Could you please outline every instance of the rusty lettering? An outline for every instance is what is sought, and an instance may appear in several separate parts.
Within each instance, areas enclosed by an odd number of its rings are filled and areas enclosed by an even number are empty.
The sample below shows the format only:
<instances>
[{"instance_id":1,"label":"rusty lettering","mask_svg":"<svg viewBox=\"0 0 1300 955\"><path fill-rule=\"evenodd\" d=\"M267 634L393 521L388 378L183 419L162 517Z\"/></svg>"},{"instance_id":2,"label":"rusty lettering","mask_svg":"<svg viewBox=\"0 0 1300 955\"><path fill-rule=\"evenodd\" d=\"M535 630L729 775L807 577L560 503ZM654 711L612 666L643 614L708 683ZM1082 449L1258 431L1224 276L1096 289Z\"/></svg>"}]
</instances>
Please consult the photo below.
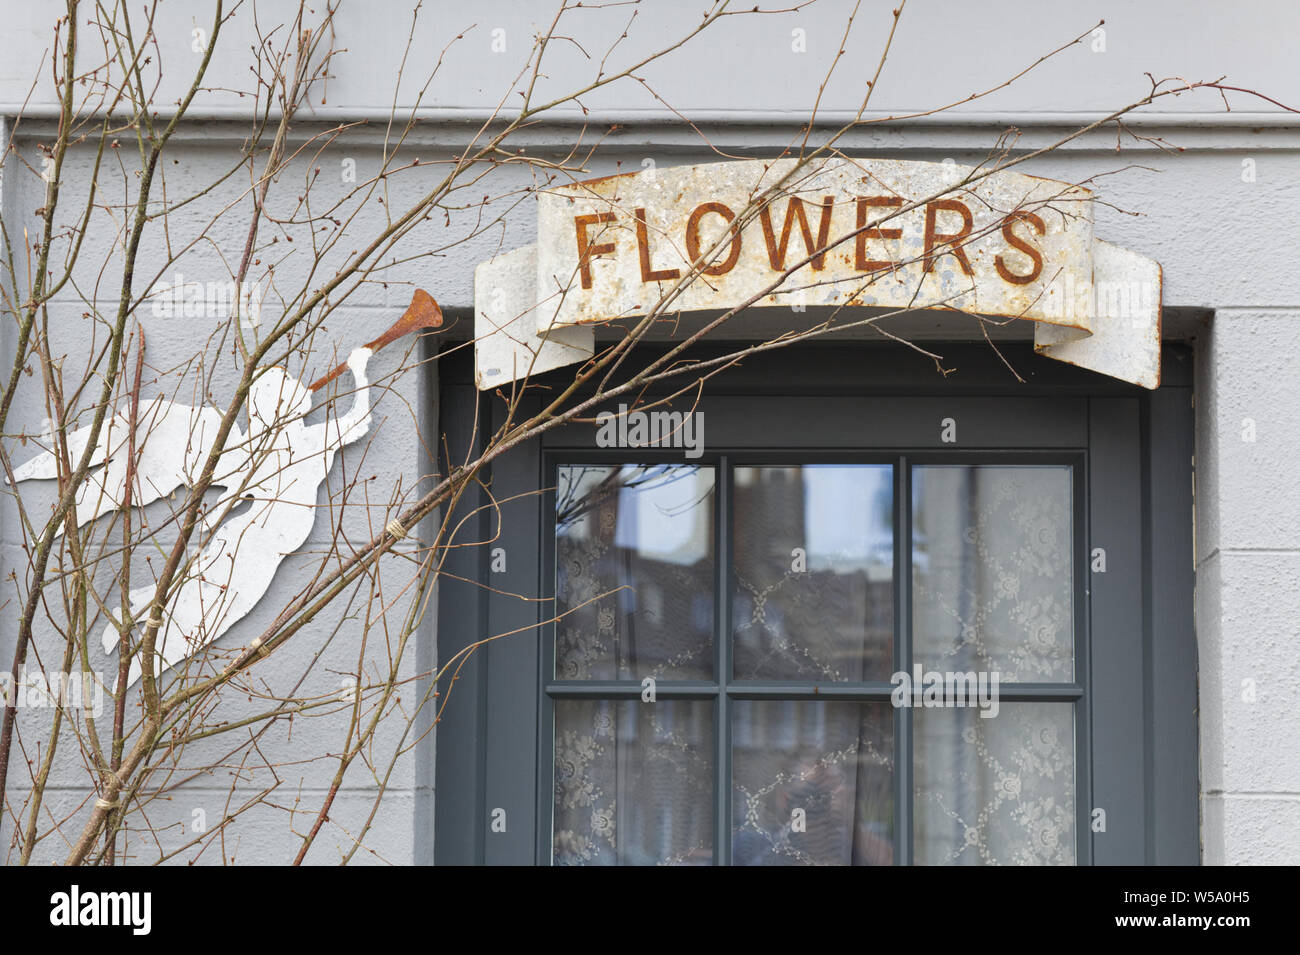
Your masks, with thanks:
<instances>
[{"instance_id":1,"label":"rusty lettering","mask_svg":"<svg viewBox=\"0 0 1300 955\"><path fill-rule=\"evenodd\" d=\"M825 260L825 249L829 236L834 195L823 197L817 242L814 244L803 200L794 196L788 202L779 244L776 239L770 212L770 202L759 211L771 268L777 271L784 271L786 254L794 218L798 219L806 250L811 256L810 263L813 270L822 270Z\"/></svg>"},{"instance_id":2,"label":"rusty lettering","mask_svg":"<svg viewBox=\"0 0 1300 955\"><path fill-rule=\"evenodd\" d=\"M596 213L574 216L579 262L579 270L582 289L591 289L592 283L591 260L597 256L612 252L616 249L612 242L592 244L588 235L588 226L613 222L616 216L611 212Z\"/></svg>"},{"instance_id":3,"label":"rusty lettering","mask_svg":"<svg viewBox=\"0 0 1300 955\"><path fill-rule=\"evenodd\" d=\"M651 263L646 212L645 208L636 208L634 211L641 278L643 282L672 280L680 277L680 272L677 268L654 270Z\"/></svg>"},{"instance_id":4,"label":"rusty lettering","mask_svg":"<svg viewBox=\"0 0 1300 955\"><path fill-rule=\"evenodd\" d=\"M970 210L965 203L951 199L940 199L927 203L924 239L924 256L925 260L924 273L932 272L937 261L944 253L937 255L932 254L937 245L949 246L948 251L956 257L966 275L971 276L975 274L961 243L971 233L973 226L973 218ZM963 221L962 229L955 233L937 233L937 216L940 211L959 213Z\"/></svg>"},{"instance_id":5,"label":"rusty lettering","mask_svg":"<svg viewBox=\"0 0 1300 955\"><path fill-rule=\"evenodd\" d=\"M1042 253L1027 241L1013 232L1013 227L1017 221L1025 221L1032 225L1041 237L1046 231L1046 225L1042 218L1035 214L1024 210L1017 210L1008 215L1003 222L1001 231L1008 244L1028 256L1034 262L1031 271L1023 275L1017 275L1007 267L1001 254L995 257L995 268L1000 277L1011 284L1020 285L1030 284L1040 276L1043 266Z\"/></svg>"},{"instance_id":6,"label":"rusty lettering","mask_svg":"<svg viewBox=\"0 0 1300 955\"><path fill-rule=\"evenodd\" d=\"M710 201L697 206L692 212L687 222L685 239L688 254L692 263L699 262L702 250L699 232L701 218L710 213L717 214L730 223L734 223L735 213L722 202ZM741 251L741 232L732 224L731 229L731 240L727 258L702 269L702 274L712 276L721 276L732 270L738 263Z\"/></svg>"},{"instance_id":7,"label":"rusty lettering","mask_svg":"<svg viewBox=\"0 0 1300 955\"><path fill-rule=\"evenodd\" d=\"M900 208L904 201L901 197L879 196L858 197L856 201L857 206L855 267L860 271L876 271L894 267L895 263L888 260L867 259L866 242L870 239L900 239L902 235L902 228L865 228L868 221L868 210L874 208Z\"/></svg>"}]
</instances>

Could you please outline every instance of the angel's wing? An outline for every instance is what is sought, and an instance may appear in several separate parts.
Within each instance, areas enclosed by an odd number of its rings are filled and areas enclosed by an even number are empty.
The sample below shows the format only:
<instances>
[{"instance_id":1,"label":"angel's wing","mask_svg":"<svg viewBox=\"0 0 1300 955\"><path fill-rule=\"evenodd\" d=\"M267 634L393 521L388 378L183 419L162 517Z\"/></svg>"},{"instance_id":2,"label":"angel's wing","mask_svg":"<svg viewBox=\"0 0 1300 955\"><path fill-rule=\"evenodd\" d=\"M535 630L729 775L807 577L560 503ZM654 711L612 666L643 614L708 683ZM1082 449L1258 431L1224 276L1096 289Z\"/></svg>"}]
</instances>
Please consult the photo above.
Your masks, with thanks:
<instances>
[{"instance_id":1,"label":"angel's wing","mask_svg":"<svg viewBox=\"0 0 1300 955\"><path fill-rule=\"evenodd\" d=\"M147 438L140 447L137 468L137 487L133 494L133 503L147 504L169 494L178 487L196 483L216 442L223 416L214 408L203 406L196 407L156 401L141 412L139 430L147 434ZM221 488L239 480L238 470L219 464L214 473L213 484ZM244 431L234 424L223 445L230 457L239 457L235 452L245 441Z\"/></svg>"},{"instance_id":2,"label":"angel's wing","mask_svg":"<svg viewBox=\"0 0 1300 955\"><path fill-rule=\"evenodd\" d=\"M158 397L139 410L135 436L136 472L131 493L131 506L145 506L198 479L218 433L222 416L214 409L177 404ZM127 415L119 412L105 421L89 464L100 469L91 472L78 490L75 507L78 527L120 507L125 498L131 437ZM57 478L57 459L48 449L14 470L15 481ZM89 443L89 428L81 428L68 436L70 458L76 465ZM226 441L227 448L243 442L243 434L236 426ZM214 483L223 486L228 479L219 466Z\"/></svg>"},{"instance_id":3,"label":"angel's wing","mask_svg":"<svg viewBox=\"0 0 1300 955\"><path fill-rule=\"evenodd\" d=\"M107 494L114 482L124 484L125 468L117 463L125 460L125 454L120 453L127 439L128 421L123 415L118 414L105 419L89 461L89 467L100 469L91 471L77 493L75 504L78 527L101 514L98 504L107 502ZM52 446L13 470L15 483L30 480L47 480L57 478L59 473L58 458ZM67 435L68 457L72 467L76 468L89 444L91 429L83 426ZM63 525L56 532L62 535ZM116 499L120 501L120 492Z\"/></svg>"},{"instance_id":4,"label":"angel's wing","mask_svg":"<svg viewBox=\"0 0 1300 955\"><path fill-rule=\"evenodd\" d=\"M52 449L48 449L13 470L14 482L18 483L26 480L53 479L58 476L57 458ZM89 442L90 427L77 429L67 436L69 458L75 466L84 453ZM100 437L90 463L92 467L103 464L107 456L111 431L111 421L105 421Z\"/></svg>"}]
</instances>

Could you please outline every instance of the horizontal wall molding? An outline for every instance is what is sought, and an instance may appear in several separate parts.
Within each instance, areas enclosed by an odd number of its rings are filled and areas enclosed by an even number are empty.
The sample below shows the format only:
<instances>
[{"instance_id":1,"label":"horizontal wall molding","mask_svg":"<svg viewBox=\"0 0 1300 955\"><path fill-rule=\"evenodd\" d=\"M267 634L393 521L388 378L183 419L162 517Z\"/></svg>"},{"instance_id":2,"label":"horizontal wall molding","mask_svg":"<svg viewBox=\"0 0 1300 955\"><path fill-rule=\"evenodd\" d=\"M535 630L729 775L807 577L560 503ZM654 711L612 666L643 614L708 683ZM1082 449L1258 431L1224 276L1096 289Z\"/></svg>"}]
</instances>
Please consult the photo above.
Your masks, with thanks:
<instances>
[{"instance_id":1,"label":"horizontal wall molding","mask_svg":"<svg viewBox=\"0 0 1300 955\"><path fill-rule=\"evenodd\" d=\"M696 151L712 146L745 156L784 149L800 139L809 122L807 112L750 110L689 112L682 114L622 110L588 113L557 111L541 115L511 138L517 144L572 148L575 134L585 128L593 139L599 134L601 152ZM1024 113L955 112L911 119L869 114L837 143L844 150L988 149L1004 131L1014 128L1020 133L1011 153L1023 153L1047 146L1074 131L1106 118L1100 113ZM456 148L472 141L484 126L499 128L505 120L489 111L447 108L390 111L386 108L327 108L310 111L295 120L290 139L299 143L343 124L362 124L346 131L347 143L378 144L399 138L406 123L414 117L417 126L405 135L409 146ZM1124 118L1125 129L1141 134L1154 135L1185 150L1300 150L1300 113L1236 112L1140 112ZM242 107L191 108L173 136L179 142L243 143L255 117ZM21 121L15 130L20 139L50 137L56 131L57 108L44 105L0 104L0 119ZM1115 153L1116 125L1112 122L1061 147L1073 151ZM854 121L852 114L819 114L812 124L813 136L836 132ZM1158 152L1163 146L1124 135L1122 142L1125 152ZM159 109L159 120L169 120L175 109Z\"/></svg>"},{"instance_id":2,"label":"horizontal wall molding","mask_svg":"<svg viewBox=\"0 0 1300 955\"><path fill-rule=\"evenodd\" d=\"M547 123L578 126L611 123L634 123L644 125L679 125L685 121L714 124L803 124L809 111L780 109L696 110L671 111L660 109L623 108L615 110L554 109L543 114ZM862 114L863 122L886 122L919 126L947 126L962 125L1081 126L1104 119L1109 113L1096 111L988 111L955 109L912 118L907 111L868 111ZM1256 111L1140 110L1124 120L1127 126L1240 127L1279 127L1300 128L1300 114L1279 110ZM504 110L446 107L418 107L413 111L416 119L478 123L506 120L517 114ZM387 119L394 111L389 107L329 106L309 109L310 119L323 122L368 119ZM243 106L194 106L186 112L192 119L252 119L253 113ZM59 114L58 103L32 103L25 110L21 103L0 103L0 115L26 115L33 118L56 118ZM813 125L826 128L845 125L857 116L856 110L820 110ZM175 106L159 104L153 112L156 119L169 120L176 112ZM411 107L398 107L396 114L403 117L412 115ZM271 121L280 119L281 111L270 110Z\"/></svg>"}]
</instances>

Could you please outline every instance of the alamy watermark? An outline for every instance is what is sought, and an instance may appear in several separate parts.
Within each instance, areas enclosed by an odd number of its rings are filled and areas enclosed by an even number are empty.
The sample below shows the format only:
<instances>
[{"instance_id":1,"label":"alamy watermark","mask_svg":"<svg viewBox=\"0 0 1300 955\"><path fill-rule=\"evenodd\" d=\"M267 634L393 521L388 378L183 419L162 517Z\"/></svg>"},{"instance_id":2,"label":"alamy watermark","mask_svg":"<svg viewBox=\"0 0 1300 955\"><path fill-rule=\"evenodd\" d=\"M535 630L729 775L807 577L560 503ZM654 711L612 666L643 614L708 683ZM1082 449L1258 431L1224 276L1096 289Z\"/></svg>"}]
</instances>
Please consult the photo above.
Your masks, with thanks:
<instances>
[{"instance_id":1,"label":"alamy watermark","mask_svg":"<svg viewBox=\"0 0 1300 955\"><path fill-rule=\"evenodd\" d=\"M81 890L79 885L73 884L67 892L57 892L51 895L50 925L58 927L96 926L129 927L136 936L148 935L151 931L152 894L148 891L109 891Z\"/></svg>"},{"instance_id":2,"label":"alamy watermark","mask_svg":"<svg viewBox=\"0 0 1300 955\"><path fill-rule=\"evenodd\" d=\"M154 286L148 295L153 316L165 318L229 318L237 312L243 325L252 326L260 323L262 291L256 282L236 282L232 280L203 282L186 280L184 274L176 273L173 282Z\"/></svg>"},{"instance_id":3,"label":"alamy watermark","mask_svg":"<svg viewBox=\"0 0 1300 955\"><path fill-rule=\"evenodd\" d=\"M1042 312L1050 318L1088 320L1095 316L1101 316L1123 322L1134 328L1145 328L1158 310L1160 298L1158 284L1144 281L1112 281L1076 282L1073 275L1067 272L1056 288L1057 294L1045 296L1040 306Z\"/></svg>"},{"instance_id":4,"label":"alamy watermark","mask_svg":"<svg viewBox=\"0 0 1300 955\"><path fill-rule=\"evenodd\" d=\"M699 458L703 454L704 440L704 417L702 412L674 412L663 410L644 411L640 410L628 411L627 405L621 403L617 413L605 411L599 413L596 420L597 428L596 445L602 448L683 448L687 459Z\"/></svg>"},{"instance_id":5,"label":"alamy watermark","mask_svg":"<svg viewBox=\"0 0 1300 955\"><path fill-rule=\"evenodd\" d=\"M979 707L981 719L997 717L1000 708L999 697L1000 674L996 671L927 671L918 663L913 666L911 675L905 671L894 672L890 681L895 687L891 694L891 700L895 708L918 707L926 708L965 707Z\"/></svg>"},{"instance_id":6,"label":"alamy watermark","mask_svg":"<svg viewBox=\"0 0 1300 955\"><path fill-rule=\"evenodd\" d=\"M104 682L101 674L95 672L46 674L42 671L23 669L16 684L9 671L0 672L0 700L6 706L30 709L49 709L58 708L89 711L93 716L99 717L103 711Z\"/></svg>"}]
</instances>

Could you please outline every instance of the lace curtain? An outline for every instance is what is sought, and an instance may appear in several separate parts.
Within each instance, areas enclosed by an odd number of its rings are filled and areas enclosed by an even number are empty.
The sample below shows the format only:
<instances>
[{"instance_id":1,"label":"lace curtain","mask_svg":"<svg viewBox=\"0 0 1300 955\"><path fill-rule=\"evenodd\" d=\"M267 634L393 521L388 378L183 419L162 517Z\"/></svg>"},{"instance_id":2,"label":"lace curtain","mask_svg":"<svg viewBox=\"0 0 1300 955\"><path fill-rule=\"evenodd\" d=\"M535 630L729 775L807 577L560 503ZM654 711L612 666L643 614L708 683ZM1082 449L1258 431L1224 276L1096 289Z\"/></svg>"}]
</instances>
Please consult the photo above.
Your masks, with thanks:
<instances>
[{"instance_id":1,"label":"lace curtain","mask_svg":"<svg viewBox=\"0 0 1300 955\"><path fill-rule=\"evenodd\" d=\"M926 466L913 469L913 569L914 657L926 670L997 673L1001 685L1016 682L1069 682L1073 677L1072 486L1068 466ZM997 717L981 718L977 709L915 709L915 859L928 864L1074 864L1076 856L1074 710L1072 703L1001 703Z\"/></svg>"}]
</instances>

